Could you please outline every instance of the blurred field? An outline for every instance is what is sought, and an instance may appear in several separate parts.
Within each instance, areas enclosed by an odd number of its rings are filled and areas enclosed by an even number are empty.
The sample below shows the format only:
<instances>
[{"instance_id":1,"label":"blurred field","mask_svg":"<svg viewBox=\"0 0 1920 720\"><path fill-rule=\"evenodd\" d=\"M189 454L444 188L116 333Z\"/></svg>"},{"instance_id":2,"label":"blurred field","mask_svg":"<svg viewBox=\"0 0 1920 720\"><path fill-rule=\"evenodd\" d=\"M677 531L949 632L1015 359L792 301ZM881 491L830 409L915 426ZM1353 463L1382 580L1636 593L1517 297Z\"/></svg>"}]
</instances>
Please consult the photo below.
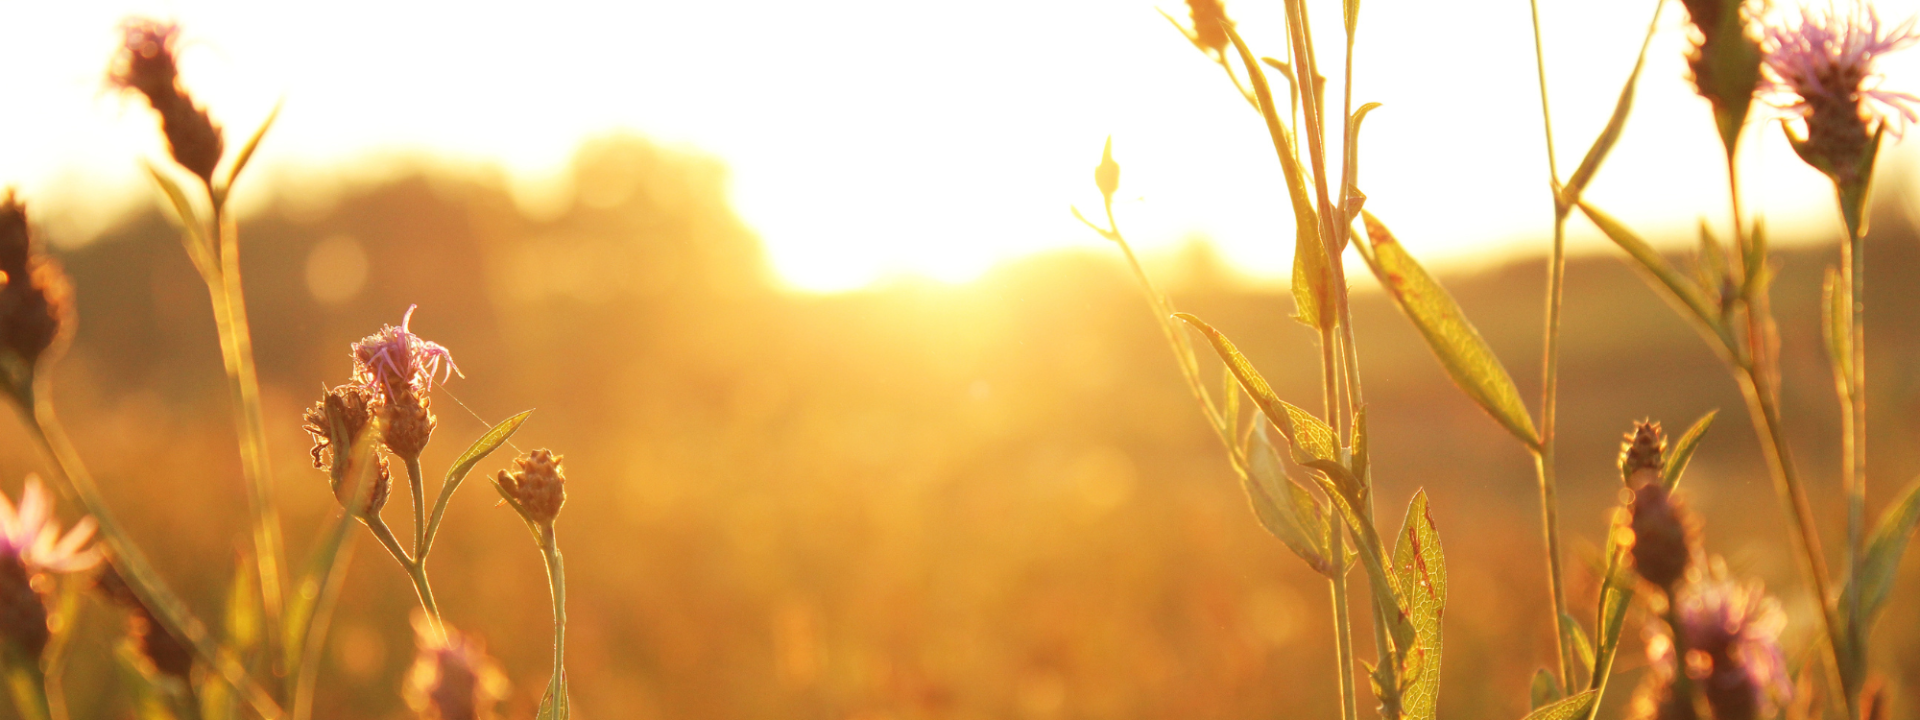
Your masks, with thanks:
<instances>
[{"instance_id":1,"label":"blurred field","mask_svg":"<svg viewBox=\"0 0 1920 720\"><path fill-rule=\"evenodd\" d=\"M1334 717L1327 586L1257 526L1115 252L1032 257L966 286L910 284L829 297L778 292L754 237L725 205L725 169L714 161L615 136L582 147L571 210L543 220L521 216L496 178L426 169L315 201L283 182L280 201L242 223L249 297L289 535L298 558L334 508L299 427L299 411L348 374L347 344L420 304L412 329L451 348L465 376L448 387L488 422L538 407L515 442L565 454L572 493L560 526L571 578L570 667L578 711L588 718L804 718L826 720ZM169 576L213 617L243 532L244 498L208 302L171 228L155 211L62 255L79 288L81 334L59 373L57 400L113 503ZM1378 294L1361 294L1355 308L1375 441L1382 527L1394 528L1413 489L1428 488L1452 575L1441 709L1449 717L1519 717L1529 674L1552 658L1532 461L1448 383L1411 329ZM1613 458L1628 421L1651 415L1676 431L1710 408L1724 411L1687 477L1713 551L1784 591L1793 620L1788 647L1804 647L1812 610L1795 585L1781 520L1735 388L1702 343L1616 259L1576 259L1569 269L1562 417L1562 515L1578 567L1585 567L1619 486ZM516 518L478 481L457 496L431 569L450 623L483 635L516 684L508 716L526 717L545 681L549 631L542 565ZM1920 328L1919 245L1905 215L1887 210L1876 220L1872 251L1873 505L1919 471ZM362 541L333 634L318 717L399 718L398 678L411 658L411 588L390 560ZM1179 303L1234 336L1288 398L1317 398L1315 352L1284 291L1249 289L1199 247L1154 264ZM1836 416L1815 311L1824 250L1785 252L1775 296L1782 322L1788 421L1828 529L1838 528ZM1529 261L1445 278L1531 397L1537 386L1543 262ZM1897 687L1920 688L1920 585L1906 572L1874 648ZM77 665L67 680L76 716L124 716L105 665ZM433 476L485 426L441 394L428 474ZM0 422L0 475L9 493L40 464L17 422ZM119 629L94 605L79 655L103 656ZM1593 586L1582 569L1570 581L1579 615L1591 622ZM1633 640L1616 687L1630 688L1643 661Z\"/></svg>"}]
</instances>

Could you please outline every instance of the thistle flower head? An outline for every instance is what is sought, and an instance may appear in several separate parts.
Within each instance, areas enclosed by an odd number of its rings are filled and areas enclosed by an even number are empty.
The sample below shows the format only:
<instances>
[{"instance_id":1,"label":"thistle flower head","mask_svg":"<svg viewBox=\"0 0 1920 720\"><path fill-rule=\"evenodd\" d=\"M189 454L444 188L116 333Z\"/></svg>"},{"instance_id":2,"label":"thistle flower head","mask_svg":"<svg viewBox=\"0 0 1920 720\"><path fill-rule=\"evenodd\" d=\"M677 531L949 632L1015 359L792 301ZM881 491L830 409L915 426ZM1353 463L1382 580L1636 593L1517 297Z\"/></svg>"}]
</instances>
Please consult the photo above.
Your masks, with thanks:
<instances>
[{"instance_id":1,"label":"thistle flower head","mask_svg":"<svg viewBox=\"0 0 1920 720\"><path fill-rule=\"evenodd\" d=\"M161 117L163 132L175 161L211 185L214 170L224 151L224 141L221 130L204 109L197 106L179 82L175 46L179 33L178 25L141 18L130 18L122 23L123 45L109 73L109 81L115 86L140 92Z\"/></svg>"},{"instance_id":2,"label":"thistle flower head","mask_svg":"<svg viewBox=\"0 0 1920 720\"><path fill-rule=\"evenodd\" d=\"M439 376L441 383L457 374L462 376L448 349L436 343L424 340L410 331L410 319L418 305L409 306L400 327L385 325L380 331L352 344L351 354L355 364L353 377L354 381L379 394L380 399L385 400L398 393L405 387L420 395L426 394Z\"/></svg>"},{"instance_id":3,"label":"thistle flower head","mask_svg":"<svg viewBox=\"0 0 1920 720\"><path fill-rule=\"evenodd\" d=\"M1912 19L1895 26L1884 25L1872 7L1855 0L1844 11L1831 5L1822 11L1803 6L1796 17L1788 17L1766 29L1764 47L1768 81L1766 88L1774 104L1801 120L1804 125L1803 137L1791 137L1804 160L1840 182L1853 181L1871 164L1875 137L1885 128L1898 137L1907 123L1920 119L1912 106L1920 97L1880 88L1883 78L1874 70L1879 57L1920 41Z\"/></svg>"},{"instance_id":4,"label":"thistle flower head","mask_svg":"<svg viewBox=\"0 0 1920 720\"><path fill-rule=\"evenodd\" d=\"M1716 560L1705 573L1698 573L1677 595L1675 609L1688 654L1684 664L1689 675L1695 679L1718 720L1742 720L1770 716L1777 703L1791 697L1792 682L1777 638L1786 621L1777 601L1765 595L1758 581L1742 584L1727 578L1724 567Z\"/></svg>"},{"instance_id":5,"label":"thistle flower head","mask_svg":"<svg viewBox=\"0 0 1920 720\"><path fill-rule=\"evenodd\" d=\"M338 386L326 392L325 396L303 415L303 428L314 441L311 453L315 469L328 469L332 491L343 507L354 508L353 485L349 480L361 480L352 462L353 448L372 423L374 416L372 393L360 385L349 384ZM374 465L366 471L372 475L366 479L365 512L376 513L384 506L392 482L386 459L370 452Z\"/></svg>"},{"instance_id":6,"label":"thistle flower head","mask_svg":"<svg viewBox=\"0 0 1920 720\"><path fill-rule=\"evenodd\" d=\"M1623 478L1630 487L1643 484L1650 479L1657 480L1664 467L1663 457L1667 444L1667 439L1657 421L1635 421L1633 430L1625 436L1620 454L1619 463Z\"/></svg>"},{"instance_id":7,"label":"thistle flower head","mask_svg":"<svg viewBox=\"0 0 1920 720\"><path fill-rule=\"evenodd\" d=\"M566 499L564 474L561 465L564 458L546 449L537 449L514 460L517 470L512 472L501 470L495 481L498 491L533 524L544 526L551 525Z\"/></svg>"},{"instance_id":8,"label":"thistle flower head","mask_svg":"<svg viewBox=\"0 0 1920 720\"><path fill-rule=\"evenodd\" d=\"M494 717L493 706L506 696L507 682L494 661L486 655L483 643L451 628L438 629L422 614L416 612L413 622L416 631L418 654L408 674L403 694L407 703L424 720L489 720Z\"/></svg>"},{"instance_id":9,"label":"thistle flower head","mask_svg":"<svg viewBox=\"0 0 1920 720\"><path fill-rule=\"evenodd\" d=\"M42 572L65 573L85 570L100 562L99 553L85 546L95 527L92 518L83 518L64 537L52 515L52 505L38 477L29 475L18 507L0 493L0 639L15 644L33 658L39 657L50 637L44 601L32 584L33 576Z\"/></svg>"},{"instance_id":10,"label":"thistle flower head","mask_svg":"<svg viewBox=\"0 0 1920 720\"><path fill-rule=\"evenodd\" d=\"M26 385L39 361L72 325L71 286L59 265L46 257L31 236L24 207L9 190L0 200L0 370L5 370L9 381L17 385Z\"/></svg>"}]
</instances>

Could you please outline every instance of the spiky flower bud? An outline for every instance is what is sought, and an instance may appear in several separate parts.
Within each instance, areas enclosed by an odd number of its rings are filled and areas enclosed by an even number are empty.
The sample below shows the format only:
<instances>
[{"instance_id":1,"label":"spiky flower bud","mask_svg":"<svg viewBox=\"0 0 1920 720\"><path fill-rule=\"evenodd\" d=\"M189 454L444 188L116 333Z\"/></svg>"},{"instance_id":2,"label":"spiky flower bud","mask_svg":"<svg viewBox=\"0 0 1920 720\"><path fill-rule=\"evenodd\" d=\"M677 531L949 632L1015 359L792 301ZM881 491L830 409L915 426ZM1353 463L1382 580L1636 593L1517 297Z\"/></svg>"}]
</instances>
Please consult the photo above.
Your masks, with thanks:
<instances>
[{"instance_id":1,"label":"spiky flower bud","mask_svg":"<svg viewBox=\"0 0 1920 720\"><path fill-rule=\"evenodd\" d=\"M1667 444L1667 440L1658 421L1635 421L1633 430L1625 436L1619 459L1619 465L1623 479L1630 488L1651 481L1657 481L1664 468L1664 456Z\"/></svg>"},{"instance_id":2,"label":"spiky flower bud","mask_svg":"<svg viewBox=\"0 0 1920 720\"><path fill-rule=\"evenodd\" d=\"M21 389L27 385L39 362L72 325L71 285L57 263L46 257L32 237L23 206L9 190L0 202L0 370L4 370L7 381Z\"/></svg>"},{"instance_id":3,"label":"spiky flower bud","mask_svg":"<svg viewBox=\"0 0 1920 720\"><path fill-rule=\"evenodd\" d=\"M1187 0L1193 27L1195 45L1204 50L1210 50L1216 53L1223 53L1229 41L1225 28L1229 21L1225 15L1223 6L1220 0Z\"/></svg>"},{"instance_id":4,"label":"spiky flower bud","mask_svg":"<svg viewBox=\"0 0 1920 720\"><path fill-rule=\"evenodd\" d=\"M1633 538L1631 553L1637 570L1642 577L1671 594L1674 587L1683 577L1693 557L1696 534L1695 524L1682 499L1669 492L1664 485L1657 481L1641 485L1633 490L1633 502L1630 507Z\"/></svg>"},{"instance_id":5,"label":"spiky flower bud","mask_svg":"<svg viewBox=\"0 0 1920 720\"><path fill-rule=\"evenodd\" d=\"M537 525L550 526L566 500L565 479L561 465L563 458L546 449L537 449L516 459L517 471L501 470L495 483L501 495L515 505L529 521Z\"/></svg>"},{"instance_id":6,"label":"spiky flower bud","mask_svg":"<svg viewBox=\"0 0 1920 720\"><path fill-rule=\"evenodd\" d=\"M124 42L109 79L115 86L140 92L161 118L163 134L175 161L209 184L224 151L224 141L221 129L203 108L198 107L178 80L175 45L179 32L178 25L133 17L122 23Z\"/></svg>"},{"instance_id":7,"label":"spiky flower bud","mask_svg":"<svg viewBox=\"0 0 1920 720\"><path fill-rule=\"evenodd\" d=\"M363 473L356 472L351 459L357 442L367 430L374 416L370 400L371 393L365 387L350 384L338 386L328 391L322 400L305 412L303 428L311 437L314 443L311 453L315 469L327 469L333 493L342 506L351 509L355 508L351 479L366 483L364 513L375 514L384 506L390 490L391 478L387 461L376 452L370 454L375 465ZM370 475L361 481L361 474Z\"/></svg>"},{"instance_id":8,"label":"spiky flower bud","mask_svg":"<svg viewBox=\"0 0 1920 720\"><path fill-rule=\"evenodd\" d=\"M127 638L133 646L159 673L184 681L189 680L193 662L192 650L184 641L176 637L161 625L113 567L109 565L101 569L95 579L95 588L111 602L128 610Z\"/></svg>"},{"instance_id":9,"label":"spiky flower bud","mask_svg":"<svg viewBox=\"0 0 1920 720\"><path fill-rule=\"evenodd\" d=\"M388 423L384 441L390 451L404 460L416 460L426 446L437 423L437 418L431 413L429 396L409 386L402 386L398 391L388 395L384 408Z\"/></svg>"},{"instance_id":10,"label":"spiky flower bud","mask_svg":"<svg viewBox=\"0 0 1920 720\"><path fill-rule=\"evenodd\" d=\"M416 631L418 654L408 673L404 693L407 704L424 720L489 720L495 717L493 706L506 696L506 680L492 659L487 656L482 642L450 628L436 629L423 614L416 613L413 622Z\"/></svg>"},{"instance_id":11,"label":"spiky flower bud","mask_svg":"<svg viewBox=\"0 0 1920 720\"><path fill-rule=\"evenodd\" d=\"M1723 143L1728 153L1732 153L1750 108L1754 92L1761 82L1762 53L1759 44L1750 33L1742 0L1683 0L1693 27L1693 46L1686 58L1698 93L1711 103Z\"/></svg>"}]
</instances>

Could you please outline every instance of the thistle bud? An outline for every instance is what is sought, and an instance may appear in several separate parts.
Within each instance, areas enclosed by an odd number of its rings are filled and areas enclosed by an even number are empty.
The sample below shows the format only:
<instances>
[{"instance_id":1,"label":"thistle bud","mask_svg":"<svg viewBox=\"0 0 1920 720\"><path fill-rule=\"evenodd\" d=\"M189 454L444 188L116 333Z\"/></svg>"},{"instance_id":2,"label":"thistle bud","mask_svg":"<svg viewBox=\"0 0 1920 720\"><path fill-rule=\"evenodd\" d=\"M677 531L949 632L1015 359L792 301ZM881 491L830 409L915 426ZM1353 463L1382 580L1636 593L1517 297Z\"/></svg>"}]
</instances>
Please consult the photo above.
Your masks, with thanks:
<instances>
[{"instance_id":1,"label":"thistle bud","mask_svg":"<svg viewBox=\"0 0 1920 720\"><path fill-rule=\"evenodd\" d=\"M178 80L175 45L179 32L177 25L145 19L130 19L122 23L124 42L109 80L113 85L141 93L160 117L164 136L172 156L179 164L209 184L224 151L222 129L212 121L207 111L197 106Z\"/></svg>"},{"instance_id":2,"label":"thistle bud","mask_svg":"<svg viewBox=\"0 0 1920 720\"><path fill-rule=\"evenodd\" d=\"M0 370L5 370L6 379L20 388L25 388L39 362L71 326L71 285L57 263L44 256L31 236L24 208L9 190L0 202Z\"/></svg>"},{"instance_id":3,"label":"thistle bud","mask_svg":"<svg viewBox=\"0 0 1920 720\"><path fill-rule=\"evenodd\" d=\"M492 659L485 654L484 644L449 627L442 631L433 627L423 614L416 613L413 622L416 632L418 652L415 662L408 673L404 694L407 704L424 720L490 720L495 717L493 706L506 695L506 680Z\"/></svg>"},{"instance_id":4,"label":"thistle bud","mask_svg":"<svg viewBox=\"0 0 1920 720\"><path fill-rule=\"evenodd\" d=\"M1762 54L1759 44L1749 33L1742 0L1683 0L1695 32L1687 60L1697 92L1711 103L1722 140L1728 153L1732 153L1750 108L1754 92L1760 86Z\"/></svg>"},{"instance_id":5,"label":"thistle bud","mask_svg":"<svg viewBox=\"0 0 1920 720\"><path fill-rule=\"evenodd\" d=\"M1633 431L1625 435L1619 460L1619 465L1624 482L1630 487L1658 481L1664 468L1663 457L1668 443L1658 421L1635 421Z\"/></svg>"},{"instance_id":6,"label":"thistle bud","mask_svg":"<svg viewBox=\"0 0 1920 720\"><path fill-rule=\"evenodd\" d=\"M1683 577L1692 557L1696 534L1693 521L1682 500L1671 493L1659 482L1645 483L1634 490L1631 511L1631 528L1633 532L1632 554L1636 569L1643 578L1671 593L1676 583Z\"/></svg>"},{"instance_id":7,"label":"thistle bud","mask_svg":"<svg viewBox=\"0 0 1920 720\"><path fill-rule=\"evenodd\" d=\"M496 486L503 497L516 506L531 523L542 526L550 526L566 500L565 479L561 465L563 458L546 449L537 449L516 459L517 471L501 470L496 480Z\"/></svg>"},{"instance_id":8,"label":"thistle bud","mask_svg":"<svg viewBox=\"0 0 1920 720\"><path fill-rule=\"evenodd\" d=\"M388 394L384 409L388 423L384 441L390 451L404 460L414 460L419 457L437 424L437 418L430 412L430 401L427 395L406 384Z\"/></svg>"},{"instance_id":9,"label":"thistle bud","mask_svg":"<svg viewBox=\"0 0 1920 720\"><path fill-rule=\"evenodd\" d=\"M305 412L303 428L314 439L311 454L315 469L327 469L333 493L342 506L351 509L355 506L350 479L358 479L360 475L352 465L353 448L372 422L373 414L370 404L370 392L362 386L349 384L336 387L326 393L325 398ZM364 512L370 514L377 513L385 504L392 483L386 459L375 453L369 453L376 466L367 470Z\"/></svg>"}]
</instances>

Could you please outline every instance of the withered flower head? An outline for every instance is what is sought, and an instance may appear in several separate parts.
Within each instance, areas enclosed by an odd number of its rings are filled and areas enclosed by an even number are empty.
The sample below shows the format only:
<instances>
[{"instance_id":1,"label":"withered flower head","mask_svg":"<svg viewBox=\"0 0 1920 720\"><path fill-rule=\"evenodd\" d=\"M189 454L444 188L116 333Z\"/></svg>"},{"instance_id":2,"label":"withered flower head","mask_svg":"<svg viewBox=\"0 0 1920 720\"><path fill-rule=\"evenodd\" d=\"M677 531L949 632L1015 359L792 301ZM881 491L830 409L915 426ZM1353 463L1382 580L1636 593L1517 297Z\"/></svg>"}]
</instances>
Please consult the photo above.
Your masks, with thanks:
<instances>
[{"instance_id":1,"label":"withered flower head","mask_svg":"<svg viewBox=\"0 0 1920 720\"><path fill-rule=\"evenodd\" d=\"M323 399L305 412L303 428L312 438L314 443L311 452L315 468L328 470L332 490L343 507L352 508L352 484L348 480L359 480L350 461L355 443L365 433L373 418L369 392L362 385L340 385L328 391ZM376 465L368 470L365 513L376 513L383 507L390 489L391 480L387 461L376 453L370 453Z\"/></svg>"},{"instance_id":2,"label":"withered flower head","mask_svg":"<svg viewBox=\"0 0 1920 720\"><path fill-rule=\"evenodd\" d=\"M224 151L224 139L220 128L203 108L197 107L178 79L175 44L179 34L178 25L141 18L130 18L122 23L123 45L109 74L109 81L118 87L139 91L161 117L162 129L172 155L177 162L209 184Z\"/></svg>"},{"instance_id":3,"label":"withered flower head","mask_svg":"<svg viewBox=\"0 0 1920 720\"><path fill-rule=\"evenodd\" d=\"M561 466L563 458L546 449L537 449L516 459L517 471L501 470L495 481L498 491L535 525L550 526L566 500L564 473Z\"/></svg>"},{"instance_id":4,"label":"withered flower head","mask_svg":"<svg viewBox=\"0 0 1920 720\"><path fill-rule=\"evenodd\" d=\"M1195 35L1194 40L1195 44L1204 50L1210 50L1216 53L1223 53L1229 41L1225 28L1228 21L1221 0L1187 0Z\"/></svg>"},{"instance_id":5,"label":"withered flower head","mask_svg":"<svg viewBox=\"0 0 1920 720\"><path fill-rule=\"evenodd\" d=\"M1881 77L1874 69L1880 56L1920 42L1913 19L1894 27L1884 26L1871 6L1855 0L1844 13L1832 5L1821 12L1808 7L1765 30L1765 58L1770 77L1767 87L1776 105L1800 118L1805 132L1788 131L1794 147L1807 162L1842 184L1863 180L1861 173L1870 171L1875 139L1883 128L1898 136L1906 123L1920 119L1910 103L1920 102L1914 95L1880 89Z\"/></svg>"},{"instance_id":6,"label":"withered flower head","mask_svg":"<svg viewBox=\"0 0 1920 720\"><path fill-rule=\"evenodd\" d=\"M128 625L127 636L133 646L155 671L184 681L190 677L193 661L192 651L185 641L179 639L157 622L150 611L111 565L103 565L95 577L95 588L111 602L128 610Z\"/></svg>"},{"instance_id":7,"label":"withered flower head","mask_svg":"<svg viewBox=\"0 0 1920 720\"><path fill-rule=\"evenodd\" d=\"M1619 462L1623 480L1631 487L1639 485L1650 480L1658 480L1664 468L1663 456L1667 445L1667 440L1658 421L1635 421L1633 431L1627 434L1623 442Z\"/></svg>"},{"instance_id":8,"label":"withered flower head","mask_svg":"<svg viewBox=\"0 0 1920 720\"><path fill-rule=\"evenodd\" d=\"M0 201L0 366L9 382L23 386L31 377L38 363L72 325L71 285L58 264L45 256L32 237L23 205L8 191Z\"/></svg>"},{"instance_id":9,"label":"withered flower head","mask_svg":"<svg viewBox=\"0 0 1920 720\"><path fill-rule=\"evenodd\" d=\"M443 382L460 372L447 349L439 344L424 340L410 331L410 317L419 306L411 305L403 318L402 326L383 326L380 331L352 344L351 351L354 367L353 379L384 399L397 394L404 385L423 397L436 381L436 375Z\"/></svg>"},{"instance_id":10,"label":"withered flower head","mask_svg":"<svg viewBox=\"0 0 1920 720\"><path fill-rule=\"evenodd\" d=\"M446 627L443 636L423 614L416 612L413 622L416 631L418 654L408 673L404 693L406 704L424 720L490 720L495 717L494 706L506 696L507 681L493 660L485 654L483 642Z\"/></svg>"}]
</instances>

